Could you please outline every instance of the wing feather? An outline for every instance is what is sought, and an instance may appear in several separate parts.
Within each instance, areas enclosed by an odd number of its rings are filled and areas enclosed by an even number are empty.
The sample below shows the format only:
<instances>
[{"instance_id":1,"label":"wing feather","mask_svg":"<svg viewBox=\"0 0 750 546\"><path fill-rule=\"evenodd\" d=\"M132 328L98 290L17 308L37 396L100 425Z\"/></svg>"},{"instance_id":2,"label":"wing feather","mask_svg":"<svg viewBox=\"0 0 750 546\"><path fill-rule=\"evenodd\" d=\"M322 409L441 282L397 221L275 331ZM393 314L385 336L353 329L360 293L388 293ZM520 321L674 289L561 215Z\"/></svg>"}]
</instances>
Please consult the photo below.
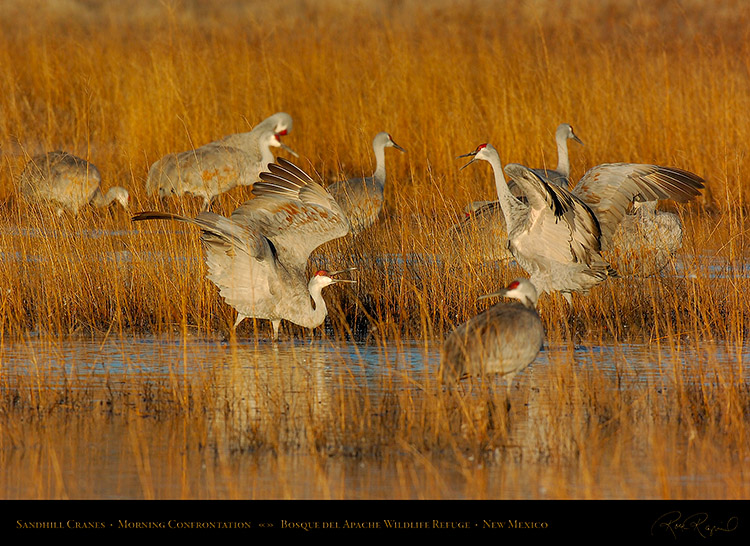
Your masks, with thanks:
<instances>
[{"instance_id":1,"label":"wing feather","mask_svg":"<svg viewBox=\"0 0 750 546\"><path fill-rule=\"evenodd\" d=\"M279 158L276 164L269 165L269 172L261 173L261 182L256 183L253 188L254 198L248 201L232 213L231 219L241 225L250 226L272 241L278 252L279 261L285 265L299 270L305 268L310 254L318 247L326 242L346 235L350 229L348 220L336 201L324 188L291 162Z\"/></svg>"},{"instance_id":2,"label":"wing feather","mask_svg":"<svg viewBox=\"0 0 750 546\"><path fill-rule=\"evenodd\" d=\"M663 199L671 199L681 202L685 202L699 195L706 183L702 178L690 172L675 168L644 164L624 163L601 164L589 170L581 179L572 191L574 195L586 202L596 215L602 227L602 235L603 247L607 247L618 226L634 201L653 201Z\"/></svg>"}]
</instances>

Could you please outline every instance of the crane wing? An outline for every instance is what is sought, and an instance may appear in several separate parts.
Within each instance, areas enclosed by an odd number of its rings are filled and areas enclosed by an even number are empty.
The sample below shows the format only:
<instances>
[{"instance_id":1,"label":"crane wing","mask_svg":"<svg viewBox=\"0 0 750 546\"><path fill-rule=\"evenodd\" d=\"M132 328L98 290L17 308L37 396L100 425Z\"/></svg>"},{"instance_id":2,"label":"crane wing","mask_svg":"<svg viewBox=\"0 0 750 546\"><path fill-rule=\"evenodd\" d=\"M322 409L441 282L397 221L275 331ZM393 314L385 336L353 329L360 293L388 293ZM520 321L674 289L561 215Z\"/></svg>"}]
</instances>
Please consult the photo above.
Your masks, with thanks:
<instances>
[{"instance_id":1,"label":"crane wing","mask_svg":"<svg viewBox=\"0 0 750 546\"><path fill-rule=\"evenodd\" d=\"M240 224L251 226L272 241L278 254L278 261L301 270L305 267L310 254L321 244L345 235L349 232L350 226L345 214L332 196L308 175L289 161L279 158L276 164L269 165L269 172L260 173L261 181L253 186L254 199L248 201L232 213L231 219Z\"/></svg>"},{"instance_id":2,"label":"crane wing","mask_svg":"<svg viewBox=\"0 0 750 546\"><path fill-rule=\"evenodd\" d=\"M201 240L204 244L206 252L205 258L208 269L207 277L218 287L221 295L227 303L247 316L255 316L262 318L264 309L268 308L268 302L281 295L274 247L268 239L261 234L226 217L210 212L202 212L195 218L189 218L170 213L160 212L142 212L133 216L133 221L157 219L170 219L197 225L201 230Z\"/></svg>"},{"instance_id":3,"label":"crane wing","mask_svg":"<svg viewBox=\"0 0 750 546\"><path fill-rule=\"evenodd\" d=\"M516 241L517 245L523 243L534 246L536 254L552 261L566 263L570 260L590 265L601 260L599 255L601 231L599 223L595 215L587 205L565 188L549 183L527 167L517 164L508 164L504 170L526 197L530 208L523 235L529 241Z\"/></svg>"},{"instance_id":4,"label":"crane wing","mask_svg":"<svg viewBox=\"0 0 750 546\"><path fill-rule=\"evenodd\" d=\"M598 165L587 171L572 191L574 195L581 199L594 211L601 225L603 248L607 247L620 222L627 212L633 201L652 201L662 199L672 199L683 203L700 194L700 190L704 188L704 179L694 174L680 169L644 164L622 163Z\"/></svg>"}]
</instances>

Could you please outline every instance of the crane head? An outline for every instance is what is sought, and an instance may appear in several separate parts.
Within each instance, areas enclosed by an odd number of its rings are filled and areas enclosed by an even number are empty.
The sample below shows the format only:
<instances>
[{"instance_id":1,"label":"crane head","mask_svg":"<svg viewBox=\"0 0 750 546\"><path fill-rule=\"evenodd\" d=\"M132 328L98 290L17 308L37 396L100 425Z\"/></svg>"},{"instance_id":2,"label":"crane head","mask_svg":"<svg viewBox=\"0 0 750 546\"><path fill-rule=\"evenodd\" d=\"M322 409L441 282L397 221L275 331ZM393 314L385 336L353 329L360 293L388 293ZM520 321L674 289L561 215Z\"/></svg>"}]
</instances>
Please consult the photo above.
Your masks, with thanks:
<instances>
[{"instance_id":1,"label":"crane head","mask_svg":"<svg viewBox=\"0 0 750 546\"><path fill-rule=\"evenodd\" d=\"M393 147L400 151L405 153L405 149L395 143L390 134L386 132L379 132L374 138L372 143L373 147L376 151L381 148Z\"/></svg>"},{"instance_id":2,"label":"crane head","mask_svg":"<svg viewBox=\"0 0 750 546\"><path fill-rule=\"evenodd\" d=\"M565 139L571 139L575 141L583 146L584 144L580 139L574 132L573 128L570 124L566 123L561 123L557 130L558 135Z\"/></svg>"},{"instance_id":3,"label":"crane head","mask_svg":"<svg viewBox=\"0 0 750 546\"><path fill-rule=\"evenodd\" d=\"M488 160L492 151L494 151L494 147L488 143L483 143L478 146L474 151L458 156L458 158L469 157L473 158L459 170L462 170L477 160L481 159L484 160Z\"/></svg>"},{"instance_id":4,"label":"crane head","mask_svg":"<svg viewBox=\"0 0 750 546\"><path fill-rule=\"evenodd\" d=\"M297 153L281 141L281 136L284 136L288 134L288 130L285 128L274 133L271 137L269 141L269 146L280 147L295 157L299 157Z\"/></svg>"},{"instance_id":5,"label":"crane head","mask_svg":"<svg viewBox=\"0 0 750 546\"><path fill-rule=\"evenodd\" d=\"M393 140L390 134L388 134L388 141L387 146L393 147L398 150L405 153L407 151L406 150L396 143Z\"/></svg>"},{"instance_id":6,"label":"crane head","mask_svg":"<svg viewBox=\"0 0 750 546\"><path fill-rule=\"evenodd\" d=\"M501 296L518 300L526 306L531 308L535 307L538 299L537 291L534 285L528 279L522 278L517 278L511 282L508 286L495 293L478 297L478 300Z\"/></svg>"},{"instance_id":7,"label":"crane head","mask_svg":"<svg viewBox=\"0 0 750 546\"><path fill-rule=\"evenodd\" d=\"M344 270L335 271L319 270L314 274L309 283L309 287L318 286L323 287L338 283L356 283L356 280L334 278L338 274L355 270L357 268L348 268Z\"/></svg>"}]
</instances>

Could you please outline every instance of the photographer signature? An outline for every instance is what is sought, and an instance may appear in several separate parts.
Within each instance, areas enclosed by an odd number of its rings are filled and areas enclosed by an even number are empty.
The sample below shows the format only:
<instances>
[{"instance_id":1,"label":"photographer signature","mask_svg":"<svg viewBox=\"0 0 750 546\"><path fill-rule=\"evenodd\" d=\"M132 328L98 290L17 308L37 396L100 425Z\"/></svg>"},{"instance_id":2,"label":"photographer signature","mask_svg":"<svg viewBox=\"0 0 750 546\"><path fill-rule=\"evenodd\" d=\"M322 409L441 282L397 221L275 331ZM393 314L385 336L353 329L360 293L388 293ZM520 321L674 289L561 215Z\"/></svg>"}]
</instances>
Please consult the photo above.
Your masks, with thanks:
<instances>
[{"instance_id":1,"label":"photographer signature","mask_svg":"<svg viewBox=\"0 0 750 546\"><path fill-rule=\"evenodd\" d=\"M677 511L672 511L661 516L652 524L651 531L652 536L659 530L670 532L674 538L677 538L678 533L689 532L697 533L701 538L707 538L712 536L717 533L722 533L735 531L738 527L738 518L734 516L730 517L724 524L715 524L708 521L709 517L707 513L695 513L684 518L681 512Z\"/></svg>"}]
</instances>

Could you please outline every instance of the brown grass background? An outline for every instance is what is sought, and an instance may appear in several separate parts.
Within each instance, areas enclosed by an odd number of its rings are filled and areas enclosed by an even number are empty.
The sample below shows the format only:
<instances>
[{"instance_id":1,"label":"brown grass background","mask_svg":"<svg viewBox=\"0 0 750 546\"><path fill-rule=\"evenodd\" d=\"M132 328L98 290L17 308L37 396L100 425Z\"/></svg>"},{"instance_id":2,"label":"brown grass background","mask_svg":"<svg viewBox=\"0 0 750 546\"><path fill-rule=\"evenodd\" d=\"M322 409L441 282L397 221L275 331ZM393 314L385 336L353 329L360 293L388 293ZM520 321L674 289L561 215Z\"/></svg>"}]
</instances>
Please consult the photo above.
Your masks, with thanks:
<instances>
[{"instance_id":1,"label":"brown grass background","mask_svg":"<svg viewBox=\"0 0 750 546\"><path fill-rule=\"evenodd\" d=\"M106 467L111 458L139 477L135 491L121 485L124 495L141 498L346 497L334 474L352 471L348 464L331 468L331 456L369 457L398 476L387 490L396 498L489 497L506 485L521 499L541 495L523 476L539 475L548 498L640 498L747 497L746 481L736 479L748 452L746 387L742 356L750 313L745 265L750 82L748 41L750 6L742 1L400 1L63 1L7 1L0 3L0 252L0 329L3 347L37 335L53 343L72 337L125 340L132 334L168 334L178 339L226 337L235 316L206 279L197 233L167 224L133 225L126 213L93 211L60 218L16 198L16 180L30 154L62 148L96 163L107 186L124 185L131 191L133 211L163 206L143 191L148 165L166 153L185 150L250 127L277 110L292 114L295 126L285 142L301 155L297 163L326 182L372 172L371 137L386 129L408 153L388 152L387 206L381 222L364 237L324 247L316 258L334 268L357 265L359 284L351 290L327 289L331 318L325 335L343 338L349 334L385 346L414 339L437 343L452 327L482 310L475 299L522 272L484 262L475 247L446 236L467 201L493 197L493 180L486 164L459 172L458 156L489 140L505 161L537 166L556 164L554 130L561 121L571 122L586 146L570 145L573 179L598 163L626 161L672 165L704 176L707 190L697 202L678 207L686 232L679 275L648 279L626 278L602 284L568 311L558 298L543 298L539 307L551 343L564 347L533 389L518 392L523 423L545 423L520 448L521 462L504 449L511 437L504 427L489 428L484 417L489 394L463 402L439 391L429 370L411 379L430 395L421 398L391 386L373 401L340 379L322 385L333 401L319 412L313 395L300 399L272 376L261 381L263 418L232 429L239 416L257 415L237 406L245 395L223 376L153 378L133 375L124 389L48 385L44 366L31 378L3 378L1 489L6 497L67 498L107 496L89 484L66 478L65 469ZM640 377L623 362L616 379L576 365L572 346L583 339L595 343L640 342L671 349L675 360L659 364L676 387L668 395L614 388ZM678 365L683 350L707 348L710 341L738 355L728 368L708 353L696 377ZM269 456L273 476L296 470L318 480L315 486L288 478L276 489L258 481L268 468L246 454ZM686 485L672 476L723 467L726 482ZM160 489L160 477L209 461L210 475L171 476L182 488ZM107 434L123 439L120 451L87 452L86 443ZM251 194L239 187L219 199L218 211L228 213ZM445 463L462 484L458 489L438 481ZM199 204L189 199L168 204L173 210L195 213ZM499 476L476 466L478 461L508 463ZM186 452L158 448L164 438L189 447ZM604 483L618 467L621 471L614 489ZM243 326L237 335L253 338L252 326ZM32 490L16 476L32 477ZM567 469L558 475L547 460Z\"/></svg>"}]
</instances>

